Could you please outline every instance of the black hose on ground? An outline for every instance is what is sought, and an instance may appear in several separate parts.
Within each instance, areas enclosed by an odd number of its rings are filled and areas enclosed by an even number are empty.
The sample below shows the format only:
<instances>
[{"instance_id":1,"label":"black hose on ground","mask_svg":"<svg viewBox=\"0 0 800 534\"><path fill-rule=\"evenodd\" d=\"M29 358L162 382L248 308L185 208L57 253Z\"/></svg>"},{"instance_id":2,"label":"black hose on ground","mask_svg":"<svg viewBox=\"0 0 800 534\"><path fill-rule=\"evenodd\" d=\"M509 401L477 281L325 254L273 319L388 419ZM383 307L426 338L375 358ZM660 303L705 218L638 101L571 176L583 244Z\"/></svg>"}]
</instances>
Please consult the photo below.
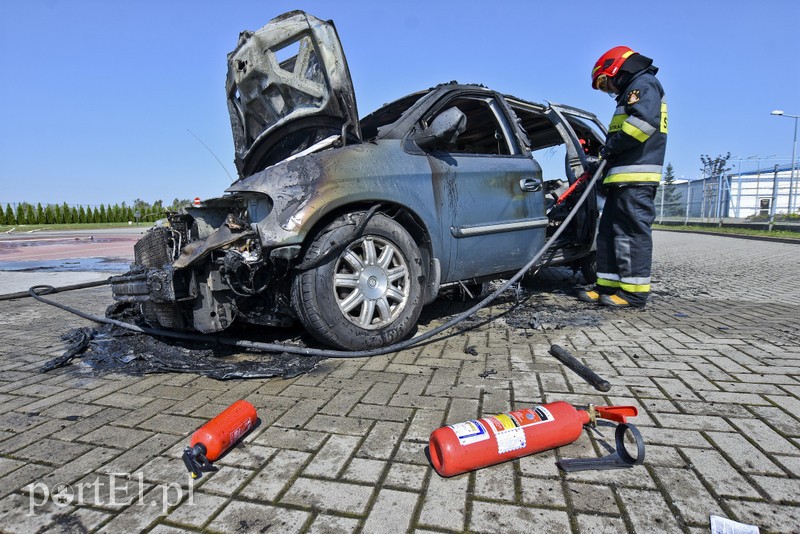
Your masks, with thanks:
<instances>
[{"instance_id":1,"label":"black hose on ground","mask_svg":"<svg viewBox=\"0 0 800 534\"><path fill-rule=\"evenodd\" d=\"M48 294L95 287L110 284L109 278L104 280L96 281L56 287L50 286L32 286L35 287L45 287L53 289L47 292ZM31 297L30 296L30 288L28 291L12 293L10 294L0 295L0 301Z\"/></svg>"},{"instance_id":2,"label":"black hose on ground","mask_svg":"<svg viewBox=\"0 0 800 534\"><path fill-rule=\"evenodd\" d=\"M526 272L536 265L542 256L560 236L574 217L578 209L585 201L589 194L593 193L594 186L605 168L607 162L603 161L586 187L573 208L551 237L530 261L513 276L492 293L470 308L436 328L413 338L380 348L362 351L348 351L310 348L274 343L266 343L216 336L178 332L138 326L109 318L92 315L42 297L34 291L51 286L34 286L29 289L30 296L41 302L51 305L97 323L114 325L132 331L150 335L204 342L212 342L265 352L286 353L309 356L344 358L355 358L376 356L404 350L415 346L434 337L458 324L485 307L524 276Z\"/></svg>"},{"instance_id":3,"label":"black hose on ground","mask_svg":"<svg viewBox=\"0 0 800 534\"><path fill-rule=\"evenodd\" d=\"M606 392L610 391L611 385L610 383L598 375L591 369L563 348L556 344L553 344L548 352L597 390L602 392Z\"/></svg>"}]
</instances>

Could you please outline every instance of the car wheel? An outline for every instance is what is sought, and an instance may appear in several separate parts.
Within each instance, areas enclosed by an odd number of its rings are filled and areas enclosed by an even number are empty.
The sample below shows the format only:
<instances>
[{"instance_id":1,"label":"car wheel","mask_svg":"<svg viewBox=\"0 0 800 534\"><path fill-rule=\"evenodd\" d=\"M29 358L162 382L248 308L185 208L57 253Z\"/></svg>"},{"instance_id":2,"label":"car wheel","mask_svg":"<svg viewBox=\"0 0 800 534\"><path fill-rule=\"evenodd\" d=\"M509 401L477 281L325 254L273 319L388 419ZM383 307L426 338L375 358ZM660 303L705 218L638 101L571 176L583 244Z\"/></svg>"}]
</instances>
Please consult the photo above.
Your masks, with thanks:
<instances>
[{"instance_id":1,"label":"car wheel","mask_svg":"<svg viewBox=\"0 0 800 534\"><path fill-rule=\"evenodd\" d=\"M594 284L597 280L597 273L596 252L592 251L591 253L580 260L579 265L583 277L587 284Z\"/></svg>"},{"instance_id":2,"label":"car wheel","mask_svg":"<svg viewBox=\"0 0 800 534\"><path fill-rule=\"evenodd\" d=\"M359 213L338 218L318 234L307 250L304 261L312 261L333 248L340 247L341 251L319 265L294 277L292 289L292 304L302 323L313 336L324 343L345 349L358 350L377 348L397 342L409 334L415 325L422 307L422 290L424 278L420 251L413 239L399 223L379 213L370 219L359 237L342 248L342 244L351 240L353 231L360 221Z\"/></svg>"}]
</instances>

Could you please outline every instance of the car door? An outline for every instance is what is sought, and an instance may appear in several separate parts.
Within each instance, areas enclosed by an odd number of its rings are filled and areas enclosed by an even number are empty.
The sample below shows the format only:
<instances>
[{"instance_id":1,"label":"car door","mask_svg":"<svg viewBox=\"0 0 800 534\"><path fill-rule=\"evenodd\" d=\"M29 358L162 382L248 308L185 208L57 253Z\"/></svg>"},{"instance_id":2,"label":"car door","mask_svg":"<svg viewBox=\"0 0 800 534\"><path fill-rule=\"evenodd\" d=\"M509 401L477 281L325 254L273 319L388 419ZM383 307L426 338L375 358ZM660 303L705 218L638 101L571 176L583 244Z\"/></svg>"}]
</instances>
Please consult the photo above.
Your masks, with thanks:
<instances>
[{"instance_id":1,"label":"car door","mask_svg":"<svg viewBox=\"0 0 800 534\"><path fill-rule=\"evenodd\" d=\"M431 151L428 156L432 170L434 194L444 215L442 223L447 225L443 238L450 241L450 262L442 281L464 280L516 270L524 265L543 244L548 219L545 214L540 167L532 158L523 153L506 109L493 93L458 93L441 101L427 119L431 122L437 114L455 107L466 116L466 127L451 144Z\"/></svg>"},{"instance_id":2,"label":"car door","mask_svg":"<svg viewBox=\"0 0 800 534\"><path fill-rule=\"evenodd\" d=\"M564 138L567 150L567 156L565 164L569 182L573 183L588 167L588 157L597 157L600 147L604 144L607 133L604 125L592 114L567 106L551 104L546 111L546 115L553 123L558 131ZM597 204L597 197L593 195L587 199L577 212L572 224L573 233L567 235L572 238L576 245L591 245L594 241L599 214Z\"/></svg>"}]
</instances>

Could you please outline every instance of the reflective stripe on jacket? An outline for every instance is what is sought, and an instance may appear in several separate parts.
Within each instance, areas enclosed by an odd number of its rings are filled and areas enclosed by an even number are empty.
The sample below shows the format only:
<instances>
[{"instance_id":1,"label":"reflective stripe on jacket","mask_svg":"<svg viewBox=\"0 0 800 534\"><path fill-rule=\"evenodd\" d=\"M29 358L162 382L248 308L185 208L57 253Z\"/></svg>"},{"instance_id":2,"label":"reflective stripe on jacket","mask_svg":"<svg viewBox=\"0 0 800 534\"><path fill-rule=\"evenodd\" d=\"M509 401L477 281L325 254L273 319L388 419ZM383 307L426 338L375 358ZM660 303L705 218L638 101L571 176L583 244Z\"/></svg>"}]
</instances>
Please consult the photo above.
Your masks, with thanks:
<instances>
[{"instance_id":1,"label":"reflective stripe on jacket","mask_svg":"<svg viewBox=\"0 0 800 534\"><path fill-rule=\"evenodd\" d=\"M606 144L606 150L609 156L609 168L603 181L604 185L617 185L644 184L657 185L661 179L665 153L668 121L666 101L663 88L650 68L635 76L617 98L617 107L609 127L609 133Z\"/></svg>"}]
</instances>

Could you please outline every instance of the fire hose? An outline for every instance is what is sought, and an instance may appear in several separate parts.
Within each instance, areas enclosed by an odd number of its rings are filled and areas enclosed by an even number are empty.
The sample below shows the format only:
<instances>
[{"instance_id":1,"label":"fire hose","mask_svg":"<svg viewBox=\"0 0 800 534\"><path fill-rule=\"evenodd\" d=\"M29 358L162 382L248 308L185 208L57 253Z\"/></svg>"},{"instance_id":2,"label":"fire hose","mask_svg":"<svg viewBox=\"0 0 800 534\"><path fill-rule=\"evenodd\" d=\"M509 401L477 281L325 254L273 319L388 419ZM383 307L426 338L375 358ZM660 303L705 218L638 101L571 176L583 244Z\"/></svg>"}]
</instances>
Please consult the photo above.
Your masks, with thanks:
<instances>
[{"instance_id":1,"label":"fire hose","mask_svg":"<svg viewBox=\"0 0 800 534\"><path fill-rule=\"evenodd\" d=\"M226 337L172 331L136 325L113 319L90 314L41 296L55 292L56 287L41 285L31 287L28 292L32 298L96 323L113 325L131 331L149 335L203 342L211 342L264 352L285 353L309 356L343 358L356 358L376 356L409 349L431 339L465 320L487 306L510 287L517 282L531 269L536 266L542 257L557 240L577 213L577 209L584 203L589 194L593 193L595 184L602 174L607 162L602 161L573 207L557 229L528 263L498 288L469 309L457 315L438 327L412 338L383 347L369 350L349 351L301 347L279 343L266 343Z\"/></svg>"}]
</instances>

